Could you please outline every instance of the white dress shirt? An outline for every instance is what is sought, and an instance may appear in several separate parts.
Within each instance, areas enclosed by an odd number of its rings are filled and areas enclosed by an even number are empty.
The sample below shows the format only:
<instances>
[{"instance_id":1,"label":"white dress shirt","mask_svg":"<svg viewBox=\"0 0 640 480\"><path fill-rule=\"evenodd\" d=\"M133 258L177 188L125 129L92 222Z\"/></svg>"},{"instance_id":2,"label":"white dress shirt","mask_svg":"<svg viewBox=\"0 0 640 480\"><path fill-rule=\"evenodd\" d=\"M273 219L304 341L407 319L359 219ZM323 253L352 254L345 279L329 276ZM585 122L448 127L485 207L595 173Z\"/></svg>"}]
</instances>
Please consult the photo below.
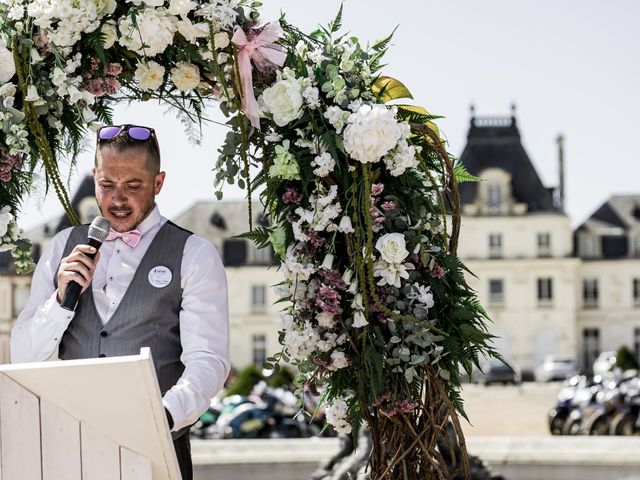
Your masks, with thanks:
<instances>
[{"instance_id":1,"label":"white dress shirt","mask_svg":"<svg viewBox=\"0 0 640 480\"><path fill-rule=\"evenodd\" d=\"M185 244L181 266L181 285L183 292L179 322L182 351L180 359L186 367L177 384L164 394L163 402L174 420L174 431L195 422L209 405L211 400L222 388L229 372L228 305L227 282L223 264L215 247L209 241L192 234ZM67 228L55 236L37 264L33 277L30 296L12 331L10 349L12 363L45 361L55 353L63 335L75 313L62 308L56 299L57 293L53 283L71 228ZM105 241L100 249L100 257L91 282L96 308L103 324L113 315L124 295L144 255L160 228L168 220L161 216L157 206L137 227L141 234L140 243L133 249L119 239Z\"/></svg>"}]
</instances>

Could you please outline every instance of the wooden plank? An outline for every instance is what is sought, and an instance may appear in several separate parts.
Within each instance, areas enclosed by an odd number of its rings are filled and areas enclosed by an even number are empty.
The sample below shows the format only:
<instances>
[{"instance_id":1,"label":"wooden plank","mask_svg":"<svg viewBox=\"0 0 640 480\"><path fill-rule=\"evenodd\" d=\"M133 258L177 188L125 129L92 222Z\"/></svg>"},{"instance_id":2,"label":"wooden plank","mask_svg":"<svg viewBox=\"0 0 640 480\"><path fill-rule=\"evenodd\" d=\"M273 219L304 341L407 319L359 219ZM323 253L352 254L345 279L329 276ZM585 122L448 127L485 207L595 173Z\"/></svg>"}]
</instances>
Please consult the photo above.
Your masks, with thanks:
<instances>
[{"instance_id":1,"label":"wooden plank","mask_svg":"<svg viewBox=\"0 0 640 480\"><path fill-rule=\"evenodd\" d=\"M2 478L9 479L32 480L41 480L41 472L40 409L38 397L5 375L0 373L0 416L2 420L0 427L0 435L3 440L1 447L2 451Z\"/></svg>"},{"instance_id":2,"label":"wooden plank","mask_svg":"<svg viewBox=\"0 0 640 480\"><path fill-rule=\"evenodd\" d=\"M102 433L82 421L81 424L82 480L120 480L120 462L119 447L117 443Z\"/></svg>"},{"instance_id":3,"label":"wooden plank","mask_svg":"<svg viewBox=\"0 0 640 480\"><path fill-rule=\"evenodd\" d=\"M82 480L81 463L80 427L79 421L48 401L43 398L41 404L42 450L43 480Z\"/></svg>"},{"instance_id":4,"label":"wooden plank","mask_svg":"<svg viewBox=\"0 0 640 480\"><path fill-rule=\"evenodd\" d=\"M120 447L121 471L121 480L152 480L152 468L150 459L124 447Z\"/></svg>"}]
</instances>

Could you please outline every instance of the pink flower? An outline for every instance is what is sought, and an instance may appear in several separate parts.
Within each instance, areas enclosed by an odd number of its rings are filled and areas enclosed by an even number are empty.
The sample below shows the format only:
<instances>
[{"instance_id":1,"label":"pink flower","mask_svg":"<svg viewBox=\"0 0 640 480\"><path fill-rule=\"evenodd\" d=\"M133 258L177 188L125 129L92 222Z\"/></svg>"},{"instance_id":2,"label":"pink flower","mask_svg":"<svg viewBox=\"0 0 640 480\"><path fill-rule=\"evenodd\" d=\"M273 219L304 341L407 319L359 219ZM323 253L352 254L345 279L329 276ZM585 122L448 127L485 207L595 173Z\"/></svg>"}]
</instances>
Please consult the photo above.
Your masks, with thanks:
<instances>
[{"instance_id":1,"label":"pink flower","mask_svg":"<svg viewBox=\"0 0 640 480\"><path fill-rule=\"evenodd\" d=\"M113 95L117 93L117 92L121 87L121 86L120 82L116 79L112 77L110 78L105 79L103 84L105 89L106 94L111 95Z\"/></svg>"},{"instance_id":2,"label":"pink flower","mask_svg":"<svg viewBox=\"0 0 640 480\"><path fill-rule=\"evenodd\" d=\"M445 275L445 271L441 266L436 264L429 272L429 275L433 278L439 279L443 277Z\"/></svg>"},{"instance_id":3,"label":"pink flower","mask_svg":"<svg viewBox=\"0 0 640 480\"><path fill-rule=\"evenodd\" d=\"M372 194L375 196L379 195L383 192L384 188L384 184L380 183L376 184L373 184L372 187Z\"/></svg>"},{"instance_id":4,"label":"pink flower","mask_svg":"<svg viewBox=\"0 0 640 480\"><path fill-rule=\"evenodd\" d=\"M383 210L387 211L394 210L396 207L395 202L391 201L383 202L381 206Z\"/></svg>"},{"instance_id":5,"label":"pink flower","mask_svg":"<svg viewBox=\"0 0 640 480\"><path fill-rule=\"evenodd\" d=\"M93 79L84 84L83 88L96 97L100 97L106 94L106 90L102 79L98 78L99 79Z\"/></svg>"},{"instance_id":6,"label":"pink flower","mask_svg":"<svg viewBox=\"0 0 640 480\"><path fill-rule=\"evenodd\" d=\"M6 183L11 181L13 172L15 170L19 170L22 166L22 162L20 154L9 154L4 157L0 159L0 181Z\"/></svg>"},{"instance_id":7,"label":"pink flower","mask_svg":"<svg viewBox=\"0 0 640 480\"><path fill-rule=\"evenodd\" d=\"M105 74L112 76L117 76L121 74L123 70L123 68L121 64L116 62L117 63L110 63L104 70Z\"/></svg>"}]
</instances>

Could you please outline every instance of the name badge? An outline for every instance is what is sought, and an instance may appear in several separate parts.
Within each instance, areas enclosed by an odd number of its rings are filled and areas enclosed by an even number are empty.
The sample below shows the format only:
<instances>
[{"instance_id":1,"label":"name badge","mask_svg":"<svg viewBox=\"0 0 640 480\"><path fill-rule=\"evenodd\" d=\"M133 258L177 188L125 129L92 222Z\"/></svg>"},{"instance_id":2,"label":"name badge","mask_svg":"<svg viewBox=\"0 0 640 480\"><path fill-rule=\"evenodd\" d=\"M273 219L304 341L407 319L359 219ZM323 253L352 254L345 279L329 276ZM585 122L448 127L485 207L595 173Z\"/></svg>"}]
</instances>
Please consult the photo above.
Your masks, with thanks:
<instances>
[{"instance_id":1,"label":"name badge","mask_svg":"<svg viewBox=\"0 0 640 480\"><path fill-rule=\"evenodd\" d=\"M149 283L153 286L157 288L163 288L167 286L171 282L172 278L172 274L169 268L165 266L157 266L152 268L149 272L148 277Z\"/></svg>"}]
</instances>

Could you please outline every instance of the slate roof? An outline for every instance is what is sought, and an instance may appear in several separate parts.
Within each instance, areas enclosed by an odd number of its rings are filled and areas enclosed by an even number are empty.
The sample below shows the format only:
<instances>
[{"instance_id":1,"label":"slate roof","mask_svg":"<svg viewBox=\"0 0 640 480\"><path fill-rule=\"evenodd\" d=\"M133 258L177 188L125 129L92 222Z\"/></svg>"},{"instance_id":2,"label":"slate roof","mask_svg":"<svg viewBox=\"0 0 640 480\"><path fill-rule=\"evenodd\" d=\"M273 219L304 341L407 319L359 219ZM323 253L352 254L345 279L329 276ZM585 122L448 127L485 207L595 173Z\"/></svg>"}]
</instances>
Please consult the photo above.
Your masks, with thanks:
<instances>
[{"instance_id":1,"label":"slate roof","mask_svg":"<svg viewBox=\"0 0 640 480\"><path fill-rule=\"evenodd\" d=\"M619 228L626 231L636 226L640 225L640 195L628 194L630 195L613 195L602 204L583 224L578 227L578 230L585 230L590 229L594 230Z\"/></svg>"},{"instance_id":2,"label":"slate roof","mask_svg":"<svg viewBox=\"0 0 640 480\"><path fill-rule=\"evenodd\" d=\"M480 117L472 116L466 145L460 159L470 173L479 176L483 170L491 167L503 169L511 175L511 187L514 201L527 204L529 212L561 212L560 208L555 205L553 195L553 189L545 187L539 177L521 142L520 133L517 127L515 116L499 117ZM463 204L474 203L477 194L478 184L470 182L460 184L461 199Z\"/></svg>"}]
</instances>

